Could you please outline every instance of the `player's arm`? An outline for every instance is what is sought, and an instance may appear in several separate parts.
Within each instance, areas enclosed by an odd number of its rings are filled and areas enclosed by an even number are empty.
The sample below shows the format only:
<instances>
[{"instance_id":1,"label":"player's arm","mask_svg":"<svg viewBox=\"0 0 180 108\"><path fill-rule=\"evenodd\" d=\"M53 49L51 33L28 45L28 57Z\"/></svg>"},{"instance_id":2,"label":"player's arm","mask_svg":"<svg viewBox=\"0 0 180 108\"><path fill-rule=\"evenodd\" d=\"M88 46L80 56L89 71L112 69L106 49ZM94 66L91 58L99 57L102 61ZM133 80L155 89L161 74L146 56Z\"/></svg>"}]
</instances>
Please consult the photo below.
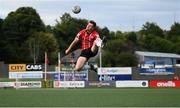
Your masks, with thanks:
<instances>
[{"instance_id":1,"label":"player's arm","mask_svg":"<svg viewBox=\"0 0 180 108\"><path fill-rule=\"evenodd\" d=\"M68 54L70 53L72 48L79 42L79 38L77 37L75 37L75 38L72 42L68 48L69 49L66 49L65 53Z\"/></svg>"}]
</instances>

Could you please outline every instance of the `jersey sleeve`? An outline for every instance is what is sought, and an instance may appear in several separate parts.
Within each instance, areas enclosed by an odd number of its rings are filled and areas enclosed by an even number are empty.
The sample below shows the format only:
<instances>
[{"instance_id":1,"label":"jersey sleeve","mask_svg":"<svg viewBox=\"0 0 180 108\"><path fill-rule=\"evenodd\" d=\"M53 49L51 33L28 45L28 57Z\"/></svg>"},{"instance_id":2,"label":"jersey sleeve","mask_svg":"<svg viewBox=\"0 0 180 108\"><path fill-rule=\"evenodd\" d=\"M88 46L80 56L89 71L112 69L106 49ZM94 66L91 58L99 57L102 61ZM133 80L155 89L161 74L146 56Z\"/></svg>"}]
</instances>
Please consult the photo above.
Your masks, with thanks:
<instances>
[{"instance_id":1,"label":"jersey sleeve","mask_svg":"<svg viewBox=\"0 0 180 108\"><path fill-rule=\"evenodd\" d=\"M76 38L81 39L82 38L82 34L84 30L81 30L76 36Z\"/></svg>"}]
</instances>

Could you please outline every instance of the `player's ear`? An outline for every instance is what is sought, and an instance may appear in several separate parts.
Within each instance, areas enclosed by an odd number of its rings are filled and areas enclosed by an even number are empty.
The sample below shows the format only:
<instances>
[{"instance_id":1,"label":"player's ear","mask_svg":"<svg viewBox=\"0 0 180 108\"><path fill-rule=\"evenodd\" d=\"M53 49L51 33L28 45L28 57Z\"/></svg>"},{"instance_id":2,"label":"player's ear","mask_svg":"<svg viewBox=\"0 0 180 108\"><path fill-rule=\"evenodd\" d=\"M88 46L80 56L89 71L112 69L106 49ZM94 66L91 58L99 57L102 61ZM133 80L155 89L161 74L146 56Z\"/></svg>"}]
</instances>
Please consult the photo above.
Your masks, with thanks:
<instances>
[{"instance_id":1,"label":"player's ear","mask_svg":"<svg viewBox=\"0 0 180 108\"><path fill-rule=\"evenodd\" d=\"M96 28L93 24L92 28L95 29Z\"/></svg>"}]
</instances>

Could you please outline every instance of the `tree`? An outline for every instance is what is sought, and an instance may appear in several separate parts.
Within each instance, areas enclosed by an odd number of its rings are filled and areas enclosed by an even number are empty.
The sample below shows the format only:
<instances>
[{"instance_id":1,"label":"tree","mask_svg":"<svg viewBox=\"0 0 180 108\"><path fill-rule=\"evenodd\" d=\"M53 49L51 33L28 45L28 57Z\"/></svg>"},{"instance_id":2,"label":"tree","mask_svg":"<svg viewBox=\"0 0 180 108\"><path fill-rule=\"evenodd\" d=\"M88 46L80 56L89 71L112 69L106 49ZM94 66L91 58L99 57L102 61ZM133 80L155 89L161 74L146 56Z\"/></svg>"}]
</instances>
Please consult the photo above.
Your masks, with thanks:
<instances>
[{"instance_id":1,"label":"tree","mask_svg":"<svg viewBox=\"0 0 180 108\"><path fill-rule=\"evenodd\" d=\"M103 66L113 66L111 67L118 66L135 66L137 65L136 58L133 53L134 53L134 45L131 41L127 40L123 40L120 38L121 39L117 39L111 40L107 42L107 46L104 48L103 61Z\"/></svg>"},{"instance_id":2,"label":"tree","mask_svg":"<svg viewBox=\"0 0 180 108\"><path fill-rule=\"evenodd\" d=\"M180 41L176 43L175 43L173 48L175 53L180 54Z\"/></svg>"},{"instance_id":3,"label":"tree","mask_svg":"<svg viewBox=\"0 0 180 108\"><path fill-rule=\"evenodd\" d=\"M168 34L168 38L172 39L171 40L176 42L178 37L180 37L180 23L175 22L171 27L171 28Z\"/></svg>"},{"instance_id":4,"label":"tree","mask_svg":"<svg viewBox=\"0 0 180 108\"><path fill-rule=\"evenodd\" d=\"M3 19L0 18L0 29L2 32L2 29Z\"/></svg>"},{"instance_id":5,"label":"tree","mask_svg":"<svg viewBox=\"0 0 180 108\"><path fill-rule=\"evenodd\" d=\"M39 14L36 11L36 10L31 7L20 7L14 12L10 12L6 18L5 18L2 29L3 29L5 37L5 39L10 40L17 41L21 41L28 38L33 32L39 31L43 31L45 29L45 25L44 24L40 18Z\"/></svg>"},{"instance_id":6,"label":"tree","mask_svg":"<svg viewBox=\"0 0 180 108\"><path fill-rule=\"evenodd\" d=\"M52 33L40 32L36 32L34 33L33 33L31 37L30 36L22 47L23 48L24 48L28 49L29 53L24 55L24 57L25 55L27 59L28 57L30 62L33 62L34 58L35 59L37 63L43 63L44 61L44 52L46 51L48 54L48 58L51 64L55 64L57 60L57 54L59 50L58 48L58 44L56 39Z\"/></svg>"},{"instance_id":7,"label":"tree","mask_svg":"<svg viewBox=\"0 0 180 108\"><path fill-rule=\"evenodd\" d=\"M164 37L163 31L156 23L152 23L146 22L143 26L142 30L141 31L142 35L153 35L161 37Z\"/></svg>"},{"instance_id":8,"label":"tree","mask_svg":"<svg viewBox=\"0 0 180 108\"><path fill-rule=\"evenodd\" d=\"M84 19L77 19L70 16L70 14L66 13L61 17L60 16L60 21L57 21L57 23L54 28L53 31L55 36L58 41L60 51L63 51L64 52L69 45L73 40L77 34L81 29L85 28L88 21ZM76 47L79 48L79 46Z\"/></svg>"},{"instance_id":9,"label":"tree","mask_svg":"<svg viewBox=\"0 0 180 108\"><path fill-rule=\"evenodd\" d=\"M110 30L109 35L108 41L111 40L113 40L120 39L125 41L126 39L125 35L123 35L125 34L120 31L115 31L117 32L111 31Z\"/></svg>"},{"instance_id":10,"label":"tree","mask_svg":"<svg viewBox=\"0 0 180 108\"><path fill-rule=\"evenodd\" d=\"M137 43L137 36L135 32L131 32L127 34L127 38L128 40L134 42L132 43Z\"/></svg>"},{"instance_id":11,"label":"tree","mask_svg":"<svg viewBox=\"0 0 180 108\"><path fill-rule=\"evenodd\" d=\"M109 40L111 38L109 29L107 27L103 27L105 28L101 29L99 33L100 33L100 35L101 39L105 39L103 41L105 46L108 39Z\"/></svg>"},{"instance_id":12,"label":"tree","mask_svg":"<svg viewBox=\"0 0 180 108\"><path fill-rule=\"evenodd\" d=\"M3 19L0 18L0 46L1 44L2 39L3 41L3 35L2 31Z\"/></svg>"},{"instance_id":13,"label":"tree","mask_svg":"<svg viewBox=\"0 0 180 108\"><path fill-rule=\"evenodd\" d=\"M102 65L106 67L125 67L130 66L134 67L132 66L137 66L138 63L137 60L136 56L132 53L128 52L115 53L110 51L105 51L105 54L103 54L103 58L102 63L103 63Z\"/></svg>"},{"instance_id":14,"label":"tree","mask_svg":"<svg viewBox=\"0 0 180 108\"><path fill-rule=\"evenodd\" d=\"M46 25L46 29L45 27L46 30L45 31L49 33L53 33L53 27L49 25Z\"/></svg>"},{"instance_id":15,"label":"tree","mask_svg":"<svg viewBox=\"0 0 180 108\"><path fill-rule=\"evenodd\" d=\"M115 60L117 58L115 54L113 52L106 50L103 52L102 59L103 57L102 62L102 66L105 67L115 67L117 64ZM99 60L98 59L98 61L99 61Z\"/></svg>"},{"instance_id":16,"label":"tree","mask_svg":"<svg viewBox=\"0 0 180 108\"><path fill-rule=\"evenodd\" d=\"M20 7L14 12L10 12L6 18L4 19L2 27L4 37L3 38L5 44L6 45L2 47L5 49L3 59L8 63L18 63L28 61L28 57L27 60L19 58L19 57L23 57L24 54L28 54L28 49L21 47L26 43L24 43L34 32L43 31L45 30L45 26L36 10L31 7Z\"/></svg>"},{"instance_id":17,"label":"tree","mask_svg":"<svg viewBox=\"0 0 180 108\"><path fill-rule=\"evenodd\" d=\"M1 46L1 42L3 39L3 34L2 31L3 33L2 27L3 23L3 19L0 18L0 44Z\"/></svg>"},{"instance_id":18,"label":"tree","mask_svg":"<svg viewBox=\"0 0 180 108\"><path fill-rule=\"evenodd\" d=\"M158 37L151 35L147 35L149 36L146 36L144 41L143 44L144 42L143 46L149 51L164 52L168 52L166 53L171 52L172 54L173 50L173 46L174 46L172 42L163 38Z\"/></svg>"},{"instance_id":19,"label":"tree","mask_svg":"<svg viewBox=\"0 0 180 108\"><path fill-rule=\"evenodd\" d=\"M3 59L3 54L4 50L3 46L4 46L3 33L2 34L3 30L2 32L3 19L0 18L0 61L4 60Z\"/></svg>"},{"instance_id":20,"label":"tree","mask_svg":"<svg viewBox=\"0 0 180 108\"><path fill-rule=\"evenodd\" d=\"M106 27L105 27L100 31L102 31L101 35L105 36L109 36L110 34L110 32L108 28Z\"/></svg>"},{"instance_id":21,"label":"tree","mask_svg":"<svg viewBox=\"0 0 180 108\"><path fill-rule=\"evenodd\" d=\"M117 66L122 67L128 67L126 66L131 67L137 66L138 62L137 63L137 59L135 55L136 54L125 52L120 53L122 54L117 55L118 60L117 58L116 61L117 59L116 63L117 61Z\"/></svg>"}]
</instances>

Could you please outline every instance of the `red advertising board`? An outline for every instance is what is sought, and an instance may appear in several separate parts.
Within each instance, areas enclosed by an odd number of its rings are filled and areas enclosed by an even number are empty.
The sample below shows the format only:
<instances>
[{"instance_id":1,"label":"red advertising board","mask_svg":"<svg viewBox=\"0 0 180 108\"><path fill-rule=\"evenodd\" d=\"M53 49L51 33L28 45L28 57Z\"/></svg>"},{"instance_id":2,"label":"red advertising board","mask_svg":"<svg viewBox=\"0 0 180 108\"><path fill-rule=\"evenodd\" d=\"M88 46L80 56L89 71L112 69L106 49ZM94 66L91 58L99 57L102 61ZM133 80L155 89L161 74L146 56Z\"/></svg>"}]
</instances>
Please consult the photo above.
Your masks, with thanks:
<instances>
[{"instance_id":1,"label":"red advertising board","mask_svg":"<svg viewBox=\"0 0 180 108\"><path fill-rule=\"evenodd\" d=\"M151 80L149 83L149 87L153 87L157 88L158 87L164 88L168 87L175 88L180 88L180 80Z\"/></svg>"}]
</instances>

